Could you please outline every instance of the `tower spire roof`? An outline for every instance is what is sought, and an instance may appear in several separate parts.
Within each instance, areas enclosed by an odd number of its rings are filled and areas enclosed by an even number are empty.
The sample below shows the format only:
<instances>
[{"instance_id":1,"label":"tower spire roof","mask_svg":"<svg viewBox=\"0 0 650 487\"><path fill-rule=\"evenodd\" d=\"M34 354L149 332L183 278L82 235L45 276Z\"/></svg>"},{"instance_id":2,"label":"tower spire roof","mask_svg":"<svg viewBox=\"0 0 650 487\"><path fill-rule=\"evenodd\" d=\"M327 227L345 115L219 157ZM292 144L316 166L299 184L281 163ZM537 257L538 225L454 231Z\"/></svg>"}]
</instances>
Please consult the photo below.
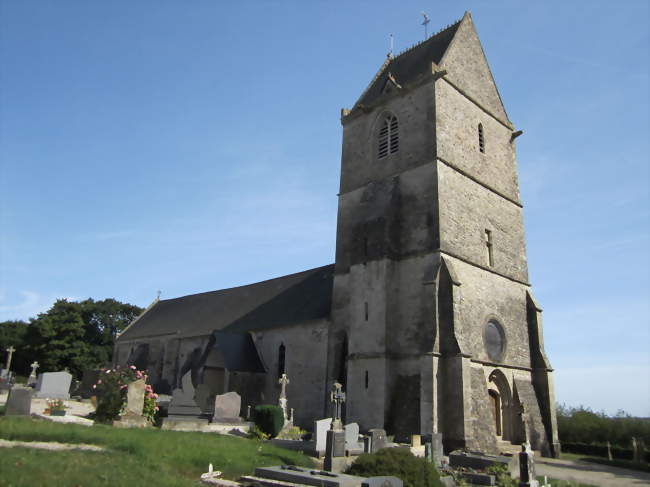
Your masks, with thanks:
<instances>
[{"instance_id":1,"label":"tower spire roof","mask_svg":"<svg viewBox=\"0 0 650 487\"><path fill-rule=\"evenodd\" d=\"M366 89L361 95L354 106L367 105L380 96L390 73L399 84L403 85L431 69L431 63L440 63L460 24L468 14L467 12L464 17L422 41L413 45L394 56L388 56Z\"/></svg>"}]
</instances>

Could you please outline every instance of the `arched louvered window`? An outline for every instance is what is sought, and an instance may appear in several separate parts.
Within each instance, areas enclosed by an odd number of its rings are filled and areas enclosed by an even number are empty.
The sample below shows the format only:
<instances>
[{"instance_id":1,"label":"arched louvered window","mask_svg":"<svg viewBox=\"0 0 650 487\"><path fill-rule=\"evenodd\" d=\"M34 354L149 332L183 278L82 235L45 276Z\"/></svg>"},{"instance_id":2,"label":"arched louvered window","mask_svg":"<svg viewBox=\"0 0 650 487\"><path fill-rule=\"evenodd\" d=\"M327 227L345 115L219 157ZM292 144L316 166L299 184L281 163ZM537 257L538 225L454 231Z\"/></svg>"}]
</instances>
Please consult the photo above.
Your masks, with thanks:
<instances>
[{"instance_id":1,"label":"arched louvered window","mask_svg":"<svg viewBox=\"0 0 650 487\"><path fill-rule=\"evenodd\" d=\"M485 144L483 127L481 123L479 123L478 128L479 152L480 151L481 153L485 153Z\"/></svg>"},{"instance_id":2,"label":"arched louvered window","mask_svg":"<svg viewBox=\"0 0 650 487\"><path fill-rule=\"evenodd\" d=\"M397 118L393 115L388 115L382 122L378 139L378 158L380 159L399 151L399 130Z\"/></svg>"},{"instance_id":3,"label":"arched louvered window","mask_svg":"<svg viewBox=\"0 0 650 487\"><path fill-rule=\"evenodd\" d=\"M278 378L282 378L282 374L286 373L285 360L286 350L284 344L281 344L279 348L278 355Z\"/></svg>"}]
</instances>

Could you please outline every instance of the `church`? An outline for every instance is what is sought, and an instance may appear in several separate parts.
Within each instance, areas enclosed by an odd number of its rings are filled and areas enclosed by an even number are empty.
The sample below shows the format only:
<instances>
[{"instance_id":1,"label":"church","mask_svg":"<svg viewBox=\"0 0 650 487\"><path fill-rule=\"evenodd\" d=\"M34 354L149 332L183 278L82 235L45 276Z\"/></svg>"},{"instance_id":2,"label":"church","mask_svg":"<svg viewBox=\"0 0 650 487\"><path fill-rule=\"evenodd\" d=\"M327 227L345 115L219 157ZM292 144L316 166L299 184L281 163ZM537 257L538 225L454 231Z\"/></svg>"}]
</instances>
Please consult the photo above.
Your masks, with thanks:
<instances>
[{"instance_id":1,"label":"church","mask_svg":"<svg viewBox=\"0 0 650 487\"><path fill-rule=\"evenodd\" d=\"M534 297L528 278L522 206L518 183L515 142L520 133L508 118L469 12L462 19L396 56L390 54L352 108L340 111L343 130L335 263L253 284L153 302L117 339L113 363L147 369L157 392L168 393L181 386L181 377L190 371L193 385L203 392L197 401L207 414L215 395L234 390L242 396L242 405L277 404L280 387L277 379L286 372L288 406L294 410L294 423L311 431L314 420L331 416L329 392L334 382L342 384L347 396L343 413L345 422L358 422L361 429L384 428L398 440L414 434L440 435L446 452L460 448L495 453L526 441L547 457L559 455L552 368L543 349L542 310Z\"/></svg>"}]
</instances>

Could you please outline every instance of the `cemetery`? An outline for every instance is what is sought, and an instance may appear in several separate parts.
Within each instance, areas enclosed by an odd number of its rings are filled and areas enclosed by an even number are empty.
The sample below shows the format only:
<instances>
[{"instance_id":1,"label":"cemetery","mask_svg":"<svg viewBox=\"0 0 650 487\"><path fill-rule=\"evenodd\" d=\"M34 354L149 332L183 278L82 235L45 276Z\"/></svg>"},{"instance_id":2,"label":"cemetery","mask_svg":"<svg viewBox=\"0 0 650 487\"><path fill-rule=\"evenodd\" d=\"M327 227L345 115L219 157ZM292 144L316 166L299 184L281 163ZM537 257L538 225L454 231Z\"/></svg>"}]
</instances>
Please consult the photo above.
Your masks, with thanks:
<instances>
[{"instance_id":1,"label":"cemetery","mask_svg":"<svg viewBox=\"0 0 650 487\"><path fill-rule=\"evenodd\" d=\"M293 425L294 412L287 389L290 380L285 373L278 379L279 392L276 404L245 408L236 391L216 396L209 413L199 406L200 393L192 388L189 376L184 381L185 389L177 389L171 396L157 395L148 383L148 375L134 366L87 371L95 382L88 387L89 378L75 382L67 371L35 373L38 366L33 365L34 377L25 384L13 384L0 398L4 413L0 420L0 447L5 447L0 462L3 472L11 471L13 485L34 485L47 478L60 462L65 462L66 482L82 479L85 485L104 485L97 478L110 478L111 485L138 485L154 481L159 485L189 485L198 482L225 487L262 485L280 487L288 484L336 487L413 487L467 485L513 485L517 477L521 486L537 486L534 467L534 454L526 443L517 456L499 457L461 451L445 456L430 438L414 435L409 443L396 443L381 427L362 431L357 423L345 423L342 418L347 396L340 383L335 383L330 391L331 417L316 420L310 432ZM14 468L24 462L30 469ZM137 476L137 484L127 479Z\"/></svg>"}]
</instances>

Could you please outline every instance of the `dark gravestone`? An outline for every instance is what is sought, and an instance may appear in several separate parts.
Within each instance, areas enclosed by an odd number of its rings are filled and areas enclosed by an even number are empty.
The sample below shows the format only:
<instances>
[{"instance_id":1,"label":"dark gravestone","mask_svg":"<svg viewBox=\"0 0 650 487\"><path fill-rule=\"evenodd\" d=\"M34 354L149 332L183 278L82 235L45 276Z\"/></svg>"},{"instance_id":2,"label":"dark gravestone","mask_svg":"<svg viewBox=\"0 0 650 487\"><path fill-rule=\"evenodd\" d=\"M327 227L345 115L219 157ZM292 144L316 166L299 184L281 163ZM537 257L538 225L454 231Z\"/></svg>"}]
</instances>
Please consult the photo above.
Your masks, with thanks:
<instances>
[{"instance_id":1,"label":"dark gravestone","mask_svg":"<svg viewBox=\"0 0 650 487\"><path fill-rule=\"evenodd\" d=\"M92 388L98 382L101 369L90 369L84 371L82 377L81 383L79 387L76 392L76 395L80 396L86 400L92 396L96 395L96 389Z\"/></svg>"},{"instance_id":2,"label":"dark gravestone","mask_svg":"<svg viewBox=\"0 0 650 487\"><path fill-rule=\"evenodd\" d=\"M496 479L494 475L479 473L467 472L463 472L459 475L471 485L486 485L490 486L492 485L496 485Z\"/></svg>"},{"instance_id":3,"label":"dark gravestone","mask_svg":"<svg viewBox=\"0 0 650 487\"><path fill-rule=\"evenodd\" d=\"M533 453L528 442L522 445L522 450L519 454L519 458L520 476L519 487L538 487L539 484L536 477Z\"/></svg>"},{"instance_id":4,"label":"dark gravestone","mask_svg":"<svg viewBox=\"0 0 650 487\"><path fill-rule=\"evenodd\" d=\"M363 481L361 485L363 487L403 487L403 481L397 477L389 476L378 476L376 477L370 477Z\"/></svg>"},{"instance_id":5,"label":"dark gravestone","mask_svg":"<svg viewBox=\"0 0 650 487\"><path fill-rule=\"evenodd\" d=\"M33 389L29 387L15 386L10 390L6 405L5 415L10 416L14 415L19 416L29 416L31 413L31 402Z\"/></svg>"},{"instance_id":6,"label":"dark gravestone","mask_svg":"<svg viewBox=\"0 0 650 487\"><path fill-rule=\"evenodd\" d=\"M255 469L256 484L259 484L259 479L268 479L285 482L295 485L318 487L359 487L361 483L366 478L339 473L333 473L322 471L309 469L293 466L276 466L274 467L259 467ZM273 485L272 483L266 484L262 482L261 485Z\"/></svg>"},{"instance_id":7,"label":"dark gravestone","mask_svg":"<svg viewBox=\"0 0 650 487\"><path fill-rule=\"evenodd\" d=\"M370 429L368 433L370 437L370 445L371 453L374 453L382 449L387 447L387 442L386 433L384 429Z\"/></svg>"},{"instance_id":8,"label":"dark gravestone","mask_svg":"<svg viewBox=\"0 0 650 487\"><path fill-rule=\"evenodd\" d=\"M345 430L333 430L331 429L327 431L326 448L324 464L324 470L331 472L342 472L345 468Z\"/></svg>"},{"instance_id":9,"label":"dark gravestone","mask_svg":"<svg viewBox=\"0 0 650 487\"><path fill-rule=\"evenodd\" d=\"M449 462L451 467L463 467L481 470L488 468L495 464L501 464L507 467L510 462L510 457L483 455L476 453L469 453L461 451L456 451L449 454Z\"/></svg>"}]
</instances>

